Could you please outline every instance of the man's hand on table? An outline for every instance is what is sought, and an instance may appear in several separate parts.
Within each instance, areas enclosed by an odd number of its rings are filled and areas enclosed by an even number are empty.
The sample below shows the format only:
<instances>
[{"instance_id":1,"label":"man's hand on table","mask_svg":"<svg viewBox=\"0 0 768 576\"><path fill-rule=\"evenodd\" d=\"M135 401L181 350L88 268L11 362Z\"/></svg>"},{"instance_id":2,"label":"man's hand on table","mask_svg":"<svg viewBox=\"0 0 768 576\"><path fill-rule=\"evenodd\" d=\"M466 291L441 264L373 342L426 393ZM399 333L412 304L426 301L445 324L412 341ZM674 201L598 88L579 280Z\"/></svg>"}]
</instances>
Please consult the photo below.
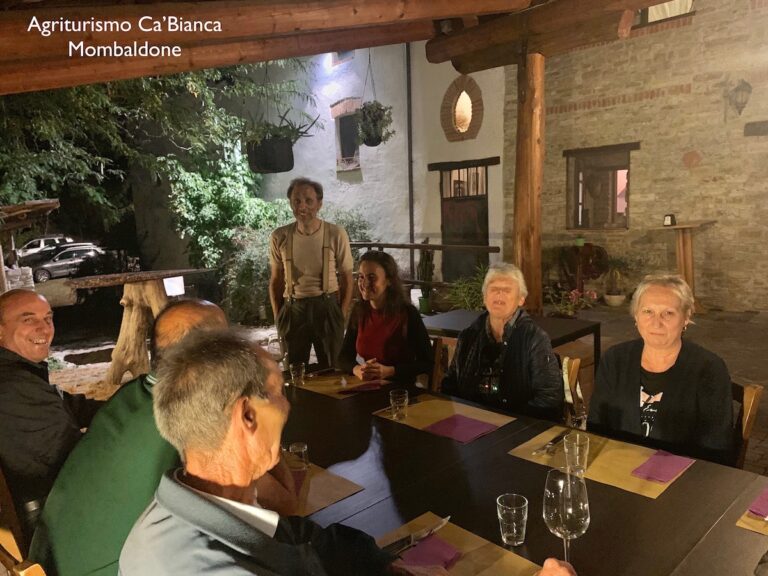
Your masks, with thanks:
<instances>
[{"instance_id":1,"label":"man's hand on table","mask_svg":"<svg viewBox=\"0 0 768 576\"><path fill-rule=\"evenodd\" d=\"M398 560L390 565L390 573L396 576L448 576L448 571L441 566L408 566L403 563L402 560Z\"/></svg>"},{"instance_id":2,"label":"man's hand on table","mask_svg":"<svg viewBox=\"0 0 768 576\"><path fill-rule=\"evenodd\" d=\"M263 508L277 512L282 516L290 516L296 514L298 503L293 476L284 459L282 457L276 466L256 481L257 501Z\"/></svg>"},{"instance_id":3,"label":"man's hand on table","mask_svg":"<svg viewBox=\"0 0 768 576\"><path fill-rule=\"evenodd\" d=\"M560 561L554 558L549 558L544 562L542 570L538 572L536 576L577 576L576 572L571 564L567 562Z\"/></svg>"}]
</instances>

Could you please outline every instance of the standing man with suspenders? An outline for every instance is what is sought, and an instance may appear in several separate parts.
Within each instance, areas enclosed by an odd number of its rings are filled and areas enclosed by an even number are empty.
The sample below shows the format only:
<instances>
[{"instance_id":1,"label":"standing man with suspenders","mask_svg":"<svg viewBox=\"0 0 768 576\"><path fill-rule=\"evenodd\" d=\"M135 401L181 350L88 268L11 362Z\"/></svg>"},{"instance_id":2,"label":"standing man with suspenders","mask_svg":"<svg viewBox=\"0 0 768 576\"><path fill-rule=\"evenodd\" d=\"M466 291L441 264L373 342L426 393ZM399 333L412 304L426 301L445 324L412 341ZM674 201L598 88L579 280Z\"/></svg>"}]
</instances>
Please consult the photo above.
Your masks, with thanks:
<instances>
[{"instance_id":1,"label":"standing man with suspenders","mask_svg":"<svg viewBox=\"0 0 768 576\"><path fill-rule=\"evenodd\" d=\"M353 275L352 270L353 264L348 235L343 228L319 219L316 215L322 206L323 189L321 184L305 178L297 178L290 183L287 194L296 222L276 229L270 237L270 256L271 272L269 293L279 335L285 339L288 363L309 362L310 347L314 346L320 368L335 365L342 343L345 320L351 304Z\"/></svg>"}]
</instances>

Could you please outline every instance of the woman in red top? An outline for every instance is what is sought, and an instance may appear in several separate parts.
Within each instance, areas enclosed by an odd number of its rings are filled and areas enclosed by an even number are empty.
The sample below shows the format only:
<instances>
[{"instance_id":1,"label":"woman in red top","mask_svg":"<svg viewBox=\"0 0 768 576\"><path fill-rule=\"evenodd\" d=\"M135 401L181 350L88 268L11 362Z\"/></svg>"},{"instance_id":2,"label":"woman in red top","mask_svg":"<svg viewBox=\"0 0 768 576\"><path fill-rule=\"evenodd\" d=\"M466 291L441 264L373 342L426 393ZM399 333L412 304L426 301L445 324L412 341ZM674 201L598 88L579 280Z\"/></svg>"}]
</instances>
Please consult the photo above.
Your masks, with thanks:
<instances>
[{"instance_id":1,"label":"woman in red top","mask_svg":"<svg viewBox=\"0 0 768 576\"><path fill-rule=\"evenodd\" d=\"M432 369L432 352L429 337L420 315L416 308L406 301L399 276L397 264L389 254L379 251L370 251L362 255L359 264L358 283L361 299L353 307L339 359L339 367L363 380L376 380L385 379L412 382L418 374L430 373Z\"/></svg>"}]
</instances>

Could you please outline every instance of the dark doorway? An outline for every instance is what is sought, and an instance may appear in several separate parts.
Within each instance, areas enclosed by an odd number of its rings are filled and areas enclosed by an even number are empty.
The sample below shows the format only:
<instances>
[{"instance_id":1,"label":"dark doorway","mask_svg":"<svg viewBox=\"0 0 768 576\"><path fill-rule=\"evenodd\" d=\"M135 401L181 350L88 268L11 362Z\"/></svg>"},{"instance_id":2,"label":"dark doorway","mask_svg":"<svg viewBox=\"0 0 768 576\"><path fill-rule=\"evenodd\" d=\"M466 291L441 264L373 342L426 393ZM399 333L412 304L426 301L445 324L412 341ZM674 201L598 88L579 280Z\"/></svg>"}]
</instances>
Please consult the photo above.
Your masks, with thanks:
<instances>
[{"instance_id":1,"label":"dark doorway","mask_svg":"<svg viewBox=\"0 0 768 576\"><path fill-rule=\"evenodd\" d=\"M441 166L441 224L442 240L444 244L484 246L488 246L488 198L487 193L488 163L482 161L470 162L446 163ZM474 275L477 266L488 266L488 254L479 251L443 251L442 268L443 281L451 282L461 277Z\"/></svg>"}]
</instances>

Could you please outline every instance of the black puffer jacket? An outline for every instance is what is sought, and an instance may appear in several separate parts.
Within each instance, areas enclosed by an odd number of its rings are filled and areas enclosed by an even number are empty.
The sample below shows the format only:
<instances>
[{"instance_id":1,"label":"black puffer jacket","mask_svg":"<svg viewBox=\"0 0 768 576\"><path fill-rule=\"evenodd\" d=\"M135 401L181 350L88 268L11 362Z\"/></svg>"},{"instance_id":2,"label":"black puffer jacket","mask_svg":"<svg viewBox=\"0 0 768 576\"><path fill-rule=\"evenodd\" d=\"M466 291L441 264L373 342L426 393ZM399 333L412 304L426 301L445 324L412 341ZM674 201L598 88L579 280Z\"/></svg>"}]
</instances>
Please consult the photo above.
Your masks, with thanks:
<instances>
[{"instance_id":1,"label":"black puffer jacket","mask_svg":"<svg viewBox=\"0 0 768 576\"><path fill-rule=\"evenodd\" d=\"M563 382L558 360L553 352L548 336L523 309L506 325L503 338L503 348L498 362L499 376L497 392L483 393L483 371L487 369L486 351L495 344L487 329L488 313L482 313L473 324L460 333L456 351L447 375L442 384L442 392L495 407L503 410L556 420L561 420L563 413L564 394Z\"/></svg>"}]
</instances>

